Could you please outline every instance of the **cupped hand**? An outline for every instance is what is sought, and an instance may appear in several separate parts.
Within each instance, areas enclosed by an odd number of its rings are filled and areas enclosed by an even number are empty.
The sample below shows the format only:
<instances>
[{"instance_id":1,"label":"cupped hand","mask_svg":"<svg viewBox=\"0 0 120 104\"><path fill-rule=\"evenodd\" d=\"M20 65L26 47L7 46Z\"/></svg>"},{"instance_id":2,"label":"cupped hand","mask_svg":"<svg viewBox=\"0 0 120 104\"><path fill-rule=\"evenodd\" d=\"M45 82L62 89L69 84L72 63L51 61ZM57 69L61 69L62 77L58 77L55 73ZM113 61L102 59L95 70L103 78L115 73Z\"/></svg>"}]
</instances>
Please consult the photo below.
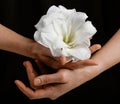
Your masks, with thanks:
<instances>
[{"instance_id":1,"label":"cupped hand","mask_svg":"<svg viewBox=\"0 0 120 104\"><path fill-rule=\"evenodd\" d=\"M97 66L89 66L81 68L74 70L65 69L61 69L55 73L51 74L46 74L38 76L34 69L33 70L32 64L28 61L24 63L24 65L26 68L31 87L26 86L24 83L19 80L15 80L15 83L20 90L30 99L36 99L49 98L53 100L54 100L68 92L84 83L99 74L99 72L100 71L96 70Z\"/></svg>"},{"instance_id":2,"label":"cupped hand","mask_svg":"<svg viewBox=\"0 0 120 104\"><path fill-rule=\"evenodd\" d=\"M71 61L67 63L66 58L65 56L55 57L52 56L49 49L46 49L44 46L42 52L43 52L42 55L40 54L37 55L36 64L37 62L38 67L41 68L41 64L45 64L45 66L49 66L48 67L53 69L56 70L60 69L61 68L66 68L71 69L78 68L82 66L96 65L98 63L95 62L91 59L82 60L75 62L71 62ZM95 44L90 47L91 53L92 54L93 54L97 51L101 49L101 45L99 44ZM44 68L43 66L42 70Z\"/></svg>"},{"instance_id":3,"label":"cupped hand","mask_svg":"<svg viewBox=\"0 0 120 104\"><path fill-rule=\"evenodd\" d=\"M15 83L20 90L29 98L32 99L49 98L54 100L68 92L73 89L84 83L99 74L95 67L97 67L97 64L93 61L90 59L91 60L86 60L75 63L74 64L70 63L66 64L66 68L70 65L72 69L77 69L75 70L68 70L71 68L67 69L63 68L58 70L56 73L50 74L45 74L46 72L43 65L40 60L39 66L41 70L42 68L43 75L39 76L38 75L33 68L31 63L29 61L25 62L24 63L25 69L26 67L28 77L30 84L30 88L26 86L25 85L24 83L19 80L15 80ZM90 47L92 53L93 53L102 47L98 44L96 44ZM54 65L56 61L55 61L56 59L50 63L53 65ZM62 56L64 58L64 62L65 62L65 58L66 57Z\"/></svg>"}]
</instances>

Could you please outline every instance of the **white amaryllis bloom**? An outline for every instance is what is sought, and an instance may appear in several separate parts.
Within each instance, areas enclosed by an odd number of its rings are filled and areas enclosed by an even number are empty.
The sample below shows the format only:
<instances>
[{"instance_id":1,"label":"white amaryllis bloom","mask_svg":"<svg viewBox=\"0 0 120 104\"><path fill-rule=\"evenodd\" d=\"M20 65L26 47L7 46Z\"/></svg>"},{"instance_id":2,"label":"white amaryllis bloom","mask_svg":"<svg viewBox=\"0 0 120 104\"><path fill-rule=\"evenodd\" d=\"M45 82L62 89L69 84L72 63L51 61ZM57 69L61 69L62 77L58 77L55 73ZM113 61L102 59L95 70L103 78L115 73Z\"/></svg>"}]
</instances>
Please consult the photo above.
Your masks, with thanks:
<instances>
[{"instance_id":1,"label":"white amaryllis bloom","mask_svg":"<svg viewBox=\"0 0 120 104\"><path fill-rule=\"evenodd\" d=\"M42 16L39 21L35 26L37 30L34 35L34 37L35 41L36 41L44 46L49 48L53 56L58 56L63 55L67 57L68 59L68 61L72 59L73 60L82 60L90 58L91 54L91 52L89 48L90 46L90 39L96 32L96 28L92 25L91 21L87 21L85 20L89 17L85 14L87 13L80 12L76 12L76 10L74 9L67 9L61 5L57 7L56 6L52 6L48 9L47 14Z\"/></svg>"}]
</instances>

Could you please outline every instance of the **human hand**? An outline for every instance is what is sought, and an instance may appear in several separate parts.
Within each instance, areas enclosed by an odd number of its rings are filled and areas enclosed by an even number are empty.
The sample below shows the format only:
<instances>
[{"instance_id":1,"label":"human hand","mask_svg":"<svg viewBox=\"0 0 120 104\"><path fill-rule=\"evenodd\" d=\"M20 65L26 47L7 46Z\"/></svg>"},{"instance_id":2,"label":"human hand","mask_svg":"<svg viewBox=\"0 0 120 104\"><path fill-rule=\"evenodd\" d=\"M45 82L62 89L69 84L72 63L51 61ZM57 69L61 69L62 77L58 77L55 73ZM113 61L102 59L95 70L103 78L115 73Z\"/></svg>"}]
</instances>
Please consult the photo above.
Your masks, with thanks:
<instances>
[{"instance_id":1,"label":"human hand","mask_svg":"<svg viewBox=\"0 0 120 104\"><path fill-rule=\"evenodd\" d=\"M43 54L41 55L42 54L38 54L37 58L38 58L36 61L37 64L40 69L43 69L44 71L49 68L51 67L52 69L57 70L61 68L73 69L78 68L82 66L96 65L98 63L96 63L91 59L82 60L75 62L69 61L71 62L66 63L67 61L66 62L66 57L65 56L61 56L56 58L51 55L49 51L50 50L46 50L43 46ZM101 49L101 45L99 44L95 44L91 46L90 49L92 54L93 54L100 49ZM46 66L41 68L41 64L46 64L44 65ZM43 61L43 62L39 59L41 58ZM44 67L48 66L47 68Z\"/></svg>"},{"instance_id":2,"label":"human hand","mask_svg":"<svg viewBox=\"0 0 120 104\"><path fill-rule=\"evenodd\" d=\"M43 45L36 43L38 42L34 42L33 46L32 44L32 50L31 48L32 52L33 58L39 62L40 63L42 63L46 65L47 66L51 67L52 68L56 67L57 68L63 64L61 63L65 63L62 61L64 61L62 57L64 56L57 57L53 57L50 51L47 47L41 46Z\"/></svg>"},{"instance_id":3,"label":"human hand","mask_svg":"<svg viewBox=\"0 0 120 104\"><path fill-rule=\"evenodd\" d=\"M65 69L61 69L57 72L52 74L48 74L39 76L37 74L33 68L31 63L28 61L23 63L27 71L29 81L32 88L27 87L24 83L19 80L15 80L15 83L20 90L30 99L32 100L33 99L49 98L53 100L54 100L68 92L73 89L81 85L91 79L99 74L99 70L97 70L97 65L95 66L88 66L84 67L74 70Z\"/></svg>"},{"instance_id":4,"label":"human hand","mask_svg":"<svg viewBox=\"0 0 120 104\"><path fill-rule=\"evenodd\" d=\"M81 70L81 73L83 73L80 78L83 78L81 79L80 80L81 80L80 84L75 81L79 80L77 77L79 78L79 75L77 73L80 71L75 70L61 69L57 72L53 74L44 75L37 77L39 75L34 71L36 70L33 70L32 64L28 61L29 62L25 62L24 65L26 68L28 76L28 78L30 82L30 86L32 87L32 89L29 88L29 87L26 87L21 81L17 80L15 82L19 89L27 96L31 99L46 98L55 99L73 89L80 85L90 79L88 78L90 77L85 77L84 79L83 75L86 76L89 76L89 73L84 71L83 72ZM94 63L94 62L87 60L83 61L81 61L77 63L78 65L81 64L80 66L83 65L81 66L87 65L85 66L92 65L97 65L92 63ZM101 48L102 47L98 44L94 45L90 47L92 53ZM70 66L69 65L74 68L77 65L74 65L70 63L66 65ZM42 65L44 64L39 64L41 70L42 69L44 72ZM63 92L57 90L61 88L62 89L65 89L61 91ZM39 84L41 83L37 83L41 81L43 83ZM56 93L53 95L52 91ZM75 77L72 78L72 76L74 76L75 74ZM34 91L32 90L33 89L35 89ZM80 70L83 68L79 69ZM92 74L94 74L93 72ZM74 78L74 82L73 80ZM35 79L35 83L34 81ZM72 83L73 82L75 83ZM84 74L85 73L85 75Z\"/></svg>"}]
</instances>

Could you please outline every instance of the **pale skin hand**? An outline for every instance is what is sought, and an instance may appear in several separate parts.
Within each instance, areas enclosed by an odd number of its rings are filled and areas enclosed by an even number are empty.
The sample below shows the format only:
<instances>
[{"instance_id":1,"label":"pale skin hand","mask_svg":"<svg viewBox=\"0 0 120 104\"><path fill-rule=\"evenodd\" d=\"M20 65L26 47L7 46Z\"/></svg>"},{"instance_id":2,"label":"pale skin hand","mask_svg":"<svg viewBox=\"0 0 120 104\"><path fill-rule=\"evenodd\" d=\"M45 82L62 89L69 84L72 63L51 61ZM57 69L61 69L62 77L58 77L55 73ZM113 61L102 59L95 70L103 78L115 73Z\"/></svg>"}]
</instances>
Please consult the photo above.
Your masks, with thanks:
<instances>
[{"instance_id":1,"label":"pale skin hand","mask_svg":"<svg viewBox=\"0 0 120 104\"><path fill-rule=\"evenodd\" d=\"M78 80L77 76L78 72L74 70L64 69L66 68L62 69L61 69L56 73L49 75L51 76L47 75L43 75L43 81L42 81L43 83L35 85L36 84L36 80L34 83L34 79L37 78L38 74L33 69L32 65L29 61L25 61L27 62L24 62L24 65L27 71L29 82L30 80L30 86L34 89L36 90L34 91L28 87L25 86L21 81L17 80L15 82L19 89L27 96L31 99L35 99L47 97L51 99L55 99L60 96L72 89L76 85L72 82L74 82L72 77L75 75L76 75L76 78L74 77L76 81ZM97 65L90 60L86 60L84 61L80 61L75 63L75 66L71 61L69 64L65 65L65 67L69 67L70 64L71 68L72 69L76 66L80 67L85 66ZM90 47L91 53L93 53L102 47L99 45L94 45ZM44 73L46 73L46 71L43 72L43 68L43 64L39 64L39 68L42 69L43 74ZM54 96L51 91L57 92L58 93L54 93ZM62 92L59 90L64 88L64 90L62 90ZM45 84L49 84L51 85L47 85L47 88ZM53 84L50 84L52 83L54 83L54 87L53 88ZM47 94L50 94L50 95L49 97ZM45 85L44 88L42 85ZM51 93L53 95L52 97L51 95ZM53 89L53 90L51 89L52 87ZM40 95L43 94L45 95ZM40 87L42 86L42 88ZM68 87L69 85L69 89ZM59 91L57 91L58 89ZM56 83L58 84L55 84Z\"/></svg>"},{"instance_id":2,"label":"pale skin hand","mask_svg":"<svg viewBox=\"0 0 120 104\"><path fill-rule=\"evenodd\" d=\"M39 44L33 40L25 37L19 34L4 26L0 24L0 49L3 50L9 51L15 53L26 56L32 58L36 60L37 59L41 64L41 62L54 69L58 69L59 68L65 63L66 63L66 59L62 56L60 57L56 57L56 58L52 56L50 50L47 48ZM96 63L90 60L88 60L83 62L84 64L88 64L91 65ZM95 45L91 47L91 52L96 49L94 49L98 44Z\"/></svg>"},{"instance_id":3,"label":"pale skin hand","mask_svg":"<svg viewBox=\"0 0 120 104\"><path fill-rule=\"evenodd\" d=\"M50 50L48 48L44 47L33 40L25 37L17 33L6 27L1 24L0 25L0 49L3 50L4 50L15 53L25 56L35 59L36 59L44 63L49 66L54 68L54 65L57 69L61 64L61 57L57 57L57 58L52 57Z\"/></svg>"},{"instance_id":4,"label":"pale skin hand","mask_svg":"<svg viewBox=\"0 0 120 104\"><path fill-rule=\"evenodd\" d=\"M25 86L21 81L17 80L15 82L19 89L27 96L31 99L49 98L54 100L71 90L90 80L98 75L116 64L120 62L120 28L111 39L103 46L101 50L100 49L97 53L96 52L92 58L94 61L98 63L98 65L92 66L87 66L74 70L62 69L57 72L53 74L47 75L43 75L36 77L37 75L33 69L32 66L30 62L25 62L24 64L27 70L28 77L33 88L37 88L34 91L28 87ZM36 79L33 81L34 77ZM44 87L40 87L43 86L44 84ZM46 85L48 86L45 86Z\"/></svg>"},{"instance_id":5,"label":"pale skin hand","mask_svg":"<svg viewBox=\"0 0 120 104\"><path fill-rule=\"evenodd\" d=\"M17 33L6 27L1 24L0 25L0 49L3 50L9 51L15 53L26 56L32 58L36 60L37 59L39 63L38 62L38 66L40 62L41 64L42 63L54 69L58 69L59 68L66 63L66 59L63 57L65 56L57 57L56 58L52 56L50 50L47 48L39 44L33 40L25 37ZM91 48L91 52L93 52L95 50L99 50L97 49L101 46L98 44L96 44L91 47L89 48ZM86 64L92 65L96 63L91 60L86 60L81 63Z\"/></svg>"},{"instance_id":6,"label":"pale skin hand","mask_svg":"<svg viewBox=\"0 0 120 104\"><path fill-rule=\"evenodd\" d=\"M93 75L95 75L99 74L93 66L92 72L91 73L90 69L81 68L74 70L65 69L61 69L57 72L53 74L47 75L38 76L34 69L33 69L32 65L29 61L25 61L27 62L24 62L24 66L26 67L27 72L31 87L35 89L36 90L33 90L30 88L24 85L24 83L19 80L15 80L15 83L20 90L30 99L34 99L49 98L53 100L58 98L59 97L63 95L69 91L77 87L82 84L86 81L90 80L91 79ZM34 80L35 78L35 82Z\"/></svg>"},{"instance_id":7,"label":"pale skin hand","mask_svg":"<svg viewBox=\"0 0 120 104\"><path fill-rule=\"evenodd\" d=\"M72 62L70 62L66 63L66 57L65 56L61 56L61 57L55 59L59 62L57 63L55 63L50 56L49 58L51 58L51 64L51 65L54 70L57 70L61 68L65 68L72 69L83 66L90 66L88 65L92 66L90 65L96 65L96 62L91 59L81 60L77 62L74 62L77 64L75 64ZM101 45L99 44L95 44L90 47L91 53L92 54L99 50L100 48L101 50ZM45 67L41 67L41 64L45 64L43 63L39 60L36 60L37 65L42 69L43 69L44 72L46 69L46 65ZM49 62L46 63L50 64Z\"/></svg>"}]
</instances>

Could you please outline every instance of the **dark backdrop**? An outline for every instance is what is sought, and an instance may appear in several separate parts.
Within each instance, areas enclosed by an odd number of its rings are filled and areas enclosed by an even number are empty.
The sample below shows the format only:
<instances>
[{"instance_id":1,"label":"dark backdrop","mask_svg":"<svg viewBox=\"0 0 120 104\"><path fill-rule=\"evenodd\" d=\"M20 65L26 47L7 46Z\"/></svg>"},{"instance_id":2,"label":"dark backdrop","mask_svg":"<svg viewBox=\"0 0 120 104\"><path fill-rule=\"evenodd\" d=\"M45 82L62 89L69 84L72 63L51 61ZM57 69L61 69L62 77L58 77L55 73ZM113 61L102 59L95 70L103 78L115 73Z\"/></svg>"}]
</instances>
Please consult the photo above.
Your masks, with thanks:
<instances>
[{"instance_id":1,"label":"dark backdrop","mask_svg":"<svg viewBox=\"0 0 120 104\"><path fill-rule=\"evenodd\" d=\"M101 43L99 44L104 45L107 40L120 28L120 16L119 18L120 9L119 0L0 0L0 22L4 25L20 34L29 38L33 39L33 35L35 31L34 25L37 23L41 16L45 14L50 6L53 5L62 5L69 9L70 8L75 8L77 11L86 12L90 21L92 21L93 25L97 28L97 32L94 36L92 40L92 44L97 43ZM30 101L24 94L20 92L14 83L15 78L16 79L20 79L21 80L28 85L29 85L26 74L25 70L22 64L23 61L28 59L32 61L32 59L16 54L0 50L0 101L2 101L5 103L10 102L8 103L17 104L33 104L31 103L38 104L67 104L70 102L76 104L81 104L89 102L90 103L97 103L101 102L101 104L110 103L108 102L115 103L116 100L120 103L120 65L116 65L110 69L101 74L92 80L73 90L61 97L54 101L47 99L36 100Z\"/></svg>"}]
</instances>

